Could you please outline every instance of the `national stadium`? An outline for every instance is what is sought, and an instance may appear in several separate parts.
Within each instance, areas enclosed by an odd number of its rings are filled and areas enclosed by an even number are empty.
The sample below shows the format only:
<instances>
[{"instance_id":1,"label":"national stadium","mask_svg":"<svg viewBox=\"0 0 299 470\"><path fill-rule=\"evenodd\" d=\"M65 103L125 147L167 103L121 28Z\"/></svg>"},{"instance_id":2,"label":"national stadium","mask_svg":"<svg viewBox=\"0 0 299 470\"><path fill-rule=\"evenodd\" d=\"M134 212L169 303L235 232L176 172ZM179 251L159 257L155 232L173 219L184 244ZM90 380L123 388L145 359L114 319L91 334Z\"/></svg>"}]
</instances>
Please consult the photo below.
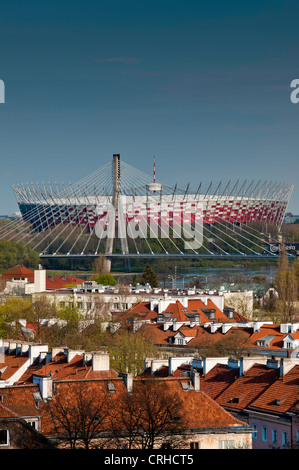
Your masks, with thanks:
<instances>
[{"instance_id":1,"label":"national stadium","mask_svg":"<svg viewBox=\"0 0 299 470\"><path fill-rule=\"evenodd\" d=\"M119 154L114 154L112 160L76 183L67 185L54 183L19 184L12 187L22 216L17 228L14 224L3 227L0 232L1 238L22 240L45 257L54 256L97 256L101 253L107 256L171 256L180 257L201 256L248 257L277 256L266 244L274 242L282 224L293 189L292 185L279 182L253 181L199 182L194 189L188 184L183 188L178 184L170 186L157 180L154 166L153 175L148 175L122 161Z\"/></svg>"}]
</instances>

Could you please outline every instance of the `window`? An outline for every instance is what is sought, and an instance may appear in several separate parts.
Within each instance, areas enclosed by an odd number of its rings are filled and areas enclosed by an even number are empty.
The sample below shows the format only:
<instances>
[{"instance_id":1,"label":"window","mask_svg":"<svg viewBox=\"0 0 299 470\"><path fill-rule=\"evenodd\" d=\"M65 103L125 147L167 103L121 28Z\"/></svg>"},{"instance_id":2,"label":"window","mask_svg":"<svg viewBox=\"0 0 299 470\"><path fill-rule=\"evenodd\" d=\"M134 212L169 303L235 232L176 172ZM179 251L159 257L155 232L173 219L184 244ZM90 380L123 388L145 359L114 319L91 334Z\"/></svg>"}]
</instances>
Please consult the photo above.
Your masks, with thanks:
<instances>
[{"instance_id":1,"label":"window","mask_svg":"<svg viewBox=\"0 0 299 470\"><path fill-rule=\"evenodd\" d=\"M267 442L267 427L263 426L262 429L262 440L265 442Z\"/></svg>"},{"instance_id":2,"label":"window","mask_svg":"<svg viewBox=\"0 0 299 470\"><path fill-rule=\"evenodd\" d=\"M272 444L277 444L277 431L276 429L272 429Z\"/></svg>"},{"instance_id":3,"label":"window","mask_svg":"<svg viewBox=\"0 0 299 470\"><path fill-rule=\"evenodd\" d=\"M234 441L232 440L220 440L218 443L219 450L220 449L233 449L234 447Z\"/></svg>"},{"instance_id":4,"label":"window","mask_svg":"<svg viewBox=\"0 0 299 470\"><path fill-rule=\"evenodd\" d=\"M198 442L190 442L190 449L200 449L200 442L196 441Z\"/></svg>"},{"instance_id":5,"label":"window","mask_svg":"<svg viewBox=\"0 0 299 470\"><path fill-rule=\"evenodd\" d=\"M288 432L284 431L282 433L282 444L283 446L287 446L288 444L288 440L287 433Z\"/></svg>"},{"instance_id":6,"label":"window","mask_svg":"<svg viewBox=\"0 0 299 470\"><path fill-rule=\"evenodd\" d=\"M6 429L0 429L0 446L5 446L9 445L9 431Z\"/></svg>"},{"instance_id":7,"label":"window","mask_svg":"<svg viewBox=\"0 0 299 470\"><path fill-rule=\"evenodd\" d=\"M161 449L167 450L165 449L171 449L171 444L169 443L163 443L161 447Z\"/></svg>"},{"instance_id":8,"label":"window","mask_svg":"<svg viewBox=\"0 0 299 470\"><path fill-rule=\"evenodd\" d=\"M257 433L258 432L253 432L252 437L253 439L257 439ZM257 430L257 425L255 424L253 424L252 427L255 431Z\"/></svg>"},{"instance_id":9,"label":"window","mask_svg":"<svg viewBox=\"0 0 299 470\"><path fill-rule=\"evenodd\" d=\"M296 443L299 443L299 430L296 430Z\"/></svg>"}]
</instances>

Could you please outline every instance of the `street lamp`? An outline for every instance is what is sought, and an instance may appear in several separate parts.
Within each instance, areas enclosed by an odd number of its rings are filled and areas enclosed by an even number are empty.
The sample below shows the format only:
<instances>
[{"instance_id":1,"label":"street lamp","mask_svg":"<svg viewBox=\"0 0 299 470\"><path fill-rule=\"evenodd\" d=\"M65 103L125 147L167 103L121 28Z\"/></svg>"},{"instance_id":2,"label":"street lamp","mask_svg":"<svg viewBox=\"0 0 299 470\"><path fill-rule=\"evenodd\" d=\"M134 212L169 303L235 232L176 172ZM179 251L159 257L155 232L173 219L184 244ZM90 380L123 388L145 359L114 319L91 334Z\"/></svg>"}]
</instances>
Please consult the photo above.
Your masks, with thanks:
<instances>
[{"instance_id":1,"label":"street lamp","mask_svg":"<svg viewBox=\"0 0 299 470\"><path fill-rule=\"evenodd\" d=\"M183 290L184 288L184 279L187 277L189 277L189 275L184 275L186 276L182 276L183 282Z\"/></svg>"}]
</instances>

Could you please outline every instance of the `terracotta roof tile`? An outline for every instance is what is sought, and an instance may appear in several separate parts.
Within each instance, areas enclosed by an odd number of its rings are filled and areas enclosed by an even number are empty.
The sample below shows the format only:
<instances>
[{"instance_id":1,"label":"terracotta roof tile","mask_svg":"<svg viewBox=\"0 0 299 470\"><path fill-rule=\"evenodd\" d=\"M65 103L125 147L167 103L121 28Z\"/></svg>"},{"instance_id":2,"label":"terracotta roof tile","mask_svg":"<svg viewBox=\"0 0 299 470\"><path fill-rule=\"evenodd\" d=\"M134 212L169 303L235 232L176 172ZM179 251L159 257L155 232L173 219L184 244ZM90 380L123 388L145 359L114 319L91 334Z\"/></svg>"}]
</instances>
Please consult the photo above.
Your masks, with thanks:
<instances>
[{"instance_id":1,"label":"terracotta roof tile","mask_svg":"<svg viewBox=\"0 0 299 470\"><path fill-rule=\"evenodd\" d=\"M214 400L235 381L238 376L238 370L233 369L229 368L225 365L221 364L217 364L203 377L201 377L201 389L210 396Z\"/></svg>"},{"instance_id":2,"label":"terracotta roof tile","mask_svg":"<svg viewBox=\"0 0 299 470\"><path fill-rule=\"evenodd\" d=\"M287 373L274 382L269 388L253 402L251 403L252 407L266 410L271 412L284 413L289 411L292 409L298 409L299 395L299 365L294 365L294 367Z\"/></svg>"},{"instance_id":3,"label":"terracotta roof tile","mask_svg":"<svg viewBox=\"0 0 299 470\"><path fill-rule=\"evenodd\" d=\"M21 367L22 367L27 361L29 365L29 360L28 353L22 356L16 354L12 352L13 353L2 355L4 356L0 355L4 360L3 362L0 362L0 370L4 370L1 374L1 379L3 380L7 380L11 378L19 369Z\"/></svg>"},{"instance_id":4,"label":"terracotta roof tile","mask_svg":"<svg viewBox=\"0 0 299 470\"><path fill-rule=\"evenodd\" d=\"M32 383L33 379L33 375L47 375L51 374L54 380L68 380L70 381L83 379L110 378L117 377L118 373L114 370L110 369L107 371L94 371L92 368L91 360L85 364L83 356L78 354L73 357L71 361L67 362L67 356L61 352L60 352L50 361L45 364L44 363L30 366L17 383Z\"/></svg>"},{"instance_id":5,"label":"terracotta roof tile","mask_svg":"<svg viewBox=\"0 0 299 470\"><path fill-rule=\"evenodd\" d=\"M16 277L14 278L23 277L33 277L34 275L34 271L31 270L20 264L19 264L11 268L3 273L2 272L2 277L5 278L11 278Z\"/></svg>"},{"instance_id":6,"label":"terracotta roof tile","mask_svg":"<svg viewBox=\"0 0 299 470\"><path fill-rule=\"evenodd\" d=\"M29 386L17 386L5 387L0 389L1 402L2 408L0 405L0 416L4 417L19 416L17 417L39 416L40 412L37 406L37 402L34 396L34 392L39 395L39 387L36 385Z\"/></svg>"},{"instance_id":7,"label":"terracotta roof tile","mask_svg":"<svg viewBox=\"0 0 299 470\"><path fill-rule=\"evenodd\" d=\"M245 375L239 377L217 397L217 402L222 406L228 407L231 409L243 409L249 406L253 402L271 385L279 378L279 369L269 368L265 365L261 364L256 364L246 371Z\"/></svg>"},{"instance_id":8,"label":"terracotta roof tile","mask_svg":"<svg viewBox=\"0 0 299 470\"><path fill-rule=\"evenodd\" d=\"M217 430L238 427L247 428L248 426L243 422L238 420L209 397L203 391L196 391L192 388L187 391L183 390L182 383L188 384L190 380L185 380L177 378L168 378L164 379L155 379L155 384L159 385L159 383L166 385L171 393L176 394L182 399L182 424L184 429L206 429L217 428ZM43 403L43 416L42 420L43 430L46 435L54 434L53 421L49 419L51 402ZM62 391L70 397L74 396L78 382L55 382L55 391ZM121 393L125 392L126 388L124 382L120 377L109 382L115 385L115 392L110 395L116 407ZM84 386L90 387L99 394L107 392L107 381L100 380L94 381L85 380ZM133 381L133 390L137 388L140 383L146 379L135 378Z\"/></svg>"},{"instance_id":9,"label":"terracotta roof tile","mask_svg":"<svg viewBox=\"0 0 299 470\"><path fill-rule=\"evenodd\" d=\"M62 276L60 275L54 275L52 276L47 276L46 281L46 289L49 290L57 289L61 289L67 286L72 285L83 284L84 280L78 277L71 275Z\"/></svg>"},{"instance_id":10,"label":"terracotta roof tile","mask_svg":"<svg viewBox=\"0 0 299 470\"><path fill-rule=\"evenodd\" d=\"M272 337L270 336L274 336L270 343L271 349L281 349L283 346L283 338L286 336L285 333L280 333L280 325L268 325L264 324L266 325L261 326L259 330L255 332L251 335L250 342L254 348L258 349L263 346L257 346L256 342L261 339L267 336Z\"/></svg>"}]
</instances>

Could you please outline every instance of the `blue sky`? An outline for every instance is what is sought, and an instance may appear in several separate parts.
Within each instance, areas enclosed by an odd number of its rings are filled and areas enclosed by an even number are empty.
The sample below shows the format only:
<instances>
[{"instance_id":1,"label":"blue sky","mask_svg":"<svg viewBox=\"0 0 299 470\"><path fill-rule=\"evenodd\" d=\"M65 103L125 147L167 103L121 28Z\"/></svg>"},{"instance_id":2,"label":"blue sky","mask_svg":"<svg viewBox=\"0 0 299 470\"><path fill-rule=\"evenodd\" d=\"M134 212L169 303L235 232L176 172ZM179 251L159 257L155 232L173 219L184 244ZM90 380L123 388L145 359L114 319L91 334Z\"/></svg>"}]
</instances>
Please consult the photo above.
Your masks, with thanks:
<instances>
[{"instance_id":1,"label":"blue sky","mask_svg":"<svg viewBox=\"0 0 299 470\"><path fill-rule=\"evenodd\" d=\"M0 8L0 78L5 82L6 102L0 105L0 214L9 214L18 209L11 185L30 182L75 182L111 160L113 153L119 153L125 162L151 174L155 154L157 178L166 183L195 186L201 181L255 180L280 181L295 185L289 208L293 213L299 214L298 155L299 129L299 105L290 101L290 82L299 76L299 31L298 27L299 1L242 1L144 1L92 0L78 1L2 0Z\"/></svg>"}]
</instances>

